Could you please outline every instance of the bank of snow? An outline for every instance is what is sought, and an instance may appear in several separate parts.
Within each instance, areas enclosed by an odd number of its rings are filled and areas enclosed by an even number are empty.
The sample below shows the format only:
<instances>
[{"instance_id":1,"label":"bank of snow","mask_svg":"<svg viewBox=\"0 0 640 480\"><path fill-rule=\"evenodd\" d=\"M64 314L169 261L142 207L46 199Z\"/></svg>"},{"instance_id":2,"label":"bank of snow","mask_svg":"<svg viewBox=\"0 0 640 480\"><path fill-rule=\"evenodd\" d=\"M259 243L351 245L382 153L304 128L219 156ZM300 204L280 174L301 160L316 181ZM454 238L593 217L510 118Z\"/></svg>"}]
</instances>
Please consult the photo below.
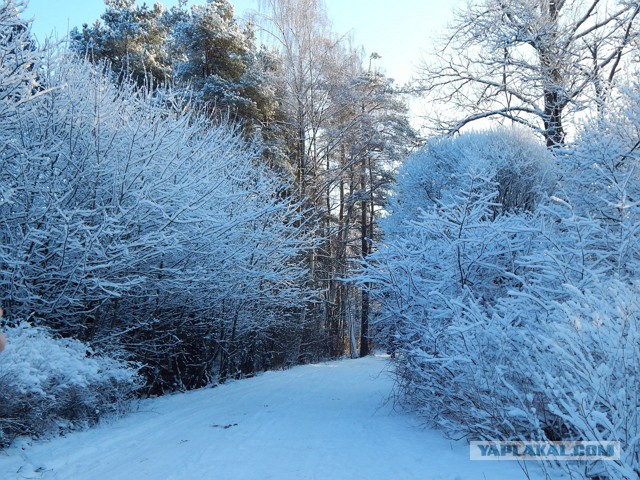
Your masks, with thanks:
<instances>
[{"instance_id":1,"label":"bank of snow","mask_svg":"<svg viewBox=\"0 0 640 480\"><path fill-rule=\"evenodd\" d=\"M294 368L283 372L269 372L254 378L202 390L144 401L136 413L107 425L41 443L18 443L0 454L0 479L27 478L70 480L152 480L341 479L502 480L526 478L519 466L511 462L471 462L466 442L452 443L439 433L421 427L418 419L394 409L393 402L388 400L392 385L385 358L370 357Z\"/></svg>"}]
</instances>

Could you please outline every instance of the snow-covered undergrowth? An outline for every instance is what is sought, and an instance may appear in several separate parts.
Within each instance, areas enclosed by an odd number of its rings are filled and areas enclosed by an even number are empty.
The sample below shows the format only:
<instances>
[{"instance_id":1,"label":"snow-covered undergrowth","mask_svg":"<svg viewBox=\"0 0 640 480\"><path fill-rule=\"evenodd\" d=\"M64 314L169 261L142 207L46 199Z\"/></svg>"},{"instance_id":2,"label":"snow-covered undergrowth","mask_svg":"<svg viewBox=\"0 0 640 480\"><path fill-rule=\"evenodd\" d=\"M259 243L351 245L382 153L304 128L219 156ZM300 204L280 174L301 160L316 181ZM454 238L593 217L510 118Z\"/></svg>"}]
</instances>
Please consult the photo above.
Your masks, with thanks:
<instances>
[{"instance_id":1,"label":"snow-covered undergrowth","mask_svg":"<svg viewBox=\"0 0 640 480\"><path fill-rule=\"evenodd\" d=\"M87 346L77 340L54 338L46 328L32 326L26 322L6 330L10 342L0 356L0 447L5 446L18 436L23 435L36 437L62 433L69 430L96 424L102 417L125 412L140 381L133 366L114 359L93 354Z\"/></svg>"},{"instance_id":2,"label":"snow-covered undergrowth","mask_svg":"<svg viewBox=\"0 0 640 480\"><path fill-rule=\"evenodd\" d=\"M374 297L382 306L378 324L380 336L395 353L399 384L409 404L452 436L488 440L547 440L620 441L623 453L621 461L563 465L586 478L631 479L640 475L640 310L637 281L640 273L640 187L637 119L640 106L637 90L627 109L609 114L584 132L576 148L553 159L541 144L536 149L531 140L505 130L434 141L403 166L390 217L385 224L385 244L372 258L362 279L374 285Z\"/></svg>"},{"instance_id":3,"label":"snow-covered undergrowth","mask_svg":"<svg viewBox=\"0 0 640 480\"><path fill-rule=\"evenodd\" d=\"M523 480L527 478L516 462L470 462L467 442L451 442L435 431L423 429L419 419L399 411L389 397L393 382L386 357L367 358L296 367L286 371L272 372L219 386L142 401L137 412L108 424L45 442L19 442L0 454L0 479L37 478L43 480L311 480L389 480ZM534 464L528 464L532 480L543 478Z\"/></svg>"}]
</instances>

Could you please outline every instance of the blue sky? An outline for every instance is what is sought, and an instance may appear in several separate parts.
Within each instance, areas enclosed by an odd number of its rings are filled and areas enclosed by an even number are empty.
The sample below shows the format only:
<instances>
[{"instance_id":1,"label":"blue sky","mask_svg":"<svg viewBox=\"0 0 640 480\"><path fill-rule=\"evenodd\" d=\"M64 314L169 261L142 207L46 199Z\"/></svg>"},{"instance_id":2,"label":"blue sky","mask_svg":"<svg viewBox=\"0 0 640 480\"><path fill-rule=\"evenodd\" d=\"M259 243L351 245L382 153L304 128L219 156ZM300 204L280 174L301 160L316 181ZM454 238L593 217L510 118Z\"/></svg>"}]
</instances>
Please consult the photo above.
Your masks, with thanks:
<instances>
[{"instance_id":1,"label":"blue sky","mask_svg":"<svg viewBox=\"0 0 640 480\"><path fill-rule=\"evenodd\" d=\"M453 16L454 5L463 5L465 0L364 0L325 0L329 15L333 22L336 33L341 34L352 32L355 40L355 44L364 46L367 53L376 52L382 56L378 63L390 77L396 78L401 83L408 80L423 51L428 51L435 36L441 33ZM55 31L57 38L64 37L69 29L86 22L90 23L97 19L104 10L103 0L30 0L26 16L34 18L33 31L41 39ZM231 0L238 17L243 17L245 11L258 9L259 0ZM177 4L177 0L165 0L160 2L167 6ZM206 0L193 1L189 3L205 3Z\"/></svg>"}]
</instances>

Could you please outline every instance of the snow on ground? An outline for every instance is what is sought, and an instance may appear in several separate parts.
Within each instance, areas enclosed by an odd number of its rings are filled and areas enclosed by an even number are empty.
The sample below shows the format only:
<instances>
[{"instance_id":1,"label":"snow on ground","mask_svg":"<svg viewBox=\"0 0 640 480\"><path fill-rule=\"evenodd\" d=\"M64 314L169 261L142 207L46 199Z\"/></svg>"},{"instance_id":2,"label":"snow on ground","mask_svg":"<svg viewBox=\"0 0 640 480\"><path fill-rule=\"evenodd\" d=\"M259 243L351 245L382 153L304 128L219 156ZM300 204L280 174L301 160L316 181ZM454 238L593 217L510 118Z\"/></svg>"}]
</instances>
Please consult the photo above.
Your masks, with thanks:
<instances>
[{"instance_id":1,"label":"snow on ground","mask_svg":"<svg viewBox=\"0 0 640 480\"><path fill-rule=\"evenodd\" d=\"M274 372L212 388L143 401L137 412L107 425L41 443L21 442L0 454L0 479L32 478L66 480L155 480L330 479L510 480L527 478L515 462L470 462L467 444L448 441L440 433L422 428L418 419L393 407L393 401L388 401L392 386L387 360L382 357L367 358L304 366L281 372Z\"/></svg>"}]
</instances>

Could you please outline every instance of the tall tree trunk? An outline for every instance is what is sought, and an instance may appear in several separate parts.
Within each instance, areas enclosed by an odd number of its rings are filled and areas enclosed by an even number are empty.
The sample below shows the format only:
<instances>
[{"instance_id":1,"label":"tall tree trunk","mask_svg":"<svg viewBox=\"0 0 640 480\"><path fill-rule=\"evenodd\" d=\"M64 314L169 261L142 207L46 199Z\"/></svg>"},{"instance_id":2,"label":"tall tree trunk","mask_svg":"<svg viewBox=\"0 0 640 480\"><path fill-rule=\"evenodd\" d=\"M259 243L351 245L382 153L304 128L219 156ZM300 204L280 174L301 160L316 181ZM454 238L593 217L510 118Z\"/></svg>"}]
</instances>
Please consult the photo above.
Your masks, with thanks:
<instances>
[{"instance_id":1,"label":"tall tree trunk","mask_svg":"<svg viewBox=\"0 0 640 480\"><path fill-rule=\"evenodd\" d=\"M369 253L369 244L370 244L368 223L367 219L368 215L368 205L366 193L367 182L366 169L366 158L362 160L361 183L361 190L363 197L361 204L361 245L362 259L365 260ZM360 344L360 357L368 356L370 352L369 345L369 295L367 286L365 285L362 290L361 301L361 321Z\"/></svg>"},{"instance_id":2,"label":"tall tree trunk","mask_svg":"<svg viewBox=\"0 0 640 480\"><path fill-rule=\"evenodd\" d=\"M544 95L544 111L545 109L544 125L545 129L544 134L546 142L546 146L549 148L555 148L564 144L565 138L565 134L562 122L562 114L563 108L560 102L558 92L547 91Z\"/></svg>"}]
</instances>

